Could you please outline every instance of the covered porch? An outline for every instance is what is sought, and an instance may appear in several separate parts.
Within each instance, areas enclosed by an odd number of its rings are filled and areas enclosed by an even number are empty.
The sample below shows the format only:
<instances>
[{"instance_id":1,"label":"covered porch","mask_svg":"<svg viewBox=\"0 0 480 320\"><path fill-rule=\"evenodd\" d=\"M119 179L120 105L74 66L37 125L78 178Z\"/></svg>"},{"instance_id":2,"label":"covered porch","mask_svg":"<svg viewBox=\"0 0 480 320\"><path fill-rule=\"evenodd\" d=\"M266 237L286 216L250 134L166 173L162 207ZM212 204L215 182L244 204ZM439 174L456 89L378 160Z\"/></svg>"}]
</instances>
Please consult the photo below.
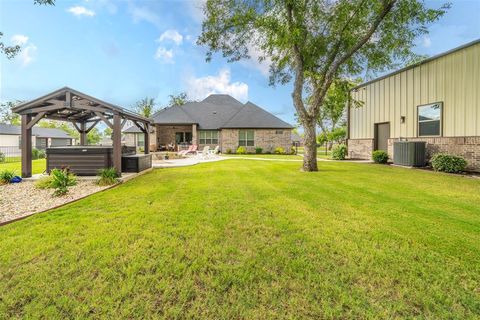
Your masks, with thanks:
<instances>
[{"instance_id":1,"label":"covered porch","mask_svg":"<svg viewBox=\"0 0 480 320\"><path fill-rule=\"evenodd\" d=\"M156 142L156 147L157 151L173 151L177 152L184 149L187 149L189 145L194 144L198 144L198 135L197 124L155 124Z\"/></svg>"},{"instance_id":2,"label":"covered porch","mask_svg":"<svg viewBox=\"0 0 480 320\"><path fill-rule=\"evenodd\" d=\"M80 135L79 146L47 148L47 171L54 167L63 166L68 166L72 168L77 168L79 174L87 174L104 167L114 167L119 174L127 167L138 166L143 161L142 167L151 167L151 158L149 154L149 131L151 123L150 119L144 117L120 107L85 94L70 88L65 87L33 100L19 105L11 110L21 115L21 147L22 177L32 177L32 127L42 119L49 119L70 122ZM141 157L122 145L121 136L122 128L128 120L132 122L145 134L144 149L145 157ZM113 142L112 147L87 146L87 135L95 126L102 122L113 130L112 138Z\"/></svg>"}]
</instances>

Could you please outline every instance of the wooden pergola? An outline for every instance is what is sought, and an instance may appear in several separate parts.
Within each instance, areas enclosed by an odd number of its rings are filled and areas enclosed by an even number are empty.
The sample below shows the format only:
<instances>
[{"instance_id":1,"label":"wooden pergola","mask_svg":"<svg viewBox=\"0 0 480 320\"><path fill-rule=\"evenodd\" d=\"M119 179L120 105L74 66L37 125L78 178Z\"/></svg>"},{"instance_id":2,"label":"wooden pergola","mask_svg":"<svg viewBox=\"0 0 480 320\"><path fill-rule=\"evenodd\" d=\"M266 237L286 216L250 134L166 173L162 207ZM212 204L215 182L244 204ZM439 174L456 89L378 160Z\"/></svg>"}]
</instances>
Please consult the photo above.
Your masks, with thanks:
<instances>
[{"instance_id":1,"label":"wooden pergola","mask_svg":"<svg viewBox=\"0 0 480 320\"><path fill-rule=\"evenodd\" d=\"M12 111L21 115L21 143L22 177L32 177L32 128L36 123L42 119L48 119L64 121L72 123L80 134L80 145L87 145L87 133L91 131L99 122L103 122L113 130L113 165L120 174L121 172L122 155L121 136L122 128L128 120L132 121L145 135L145 145L144 150L145 154L149 154L149 132L151 120L147 118L127 110L119 106L114 105L67 87L60 89L31 101L24 103L12 108Z\"/></svg>"}]
</instances>

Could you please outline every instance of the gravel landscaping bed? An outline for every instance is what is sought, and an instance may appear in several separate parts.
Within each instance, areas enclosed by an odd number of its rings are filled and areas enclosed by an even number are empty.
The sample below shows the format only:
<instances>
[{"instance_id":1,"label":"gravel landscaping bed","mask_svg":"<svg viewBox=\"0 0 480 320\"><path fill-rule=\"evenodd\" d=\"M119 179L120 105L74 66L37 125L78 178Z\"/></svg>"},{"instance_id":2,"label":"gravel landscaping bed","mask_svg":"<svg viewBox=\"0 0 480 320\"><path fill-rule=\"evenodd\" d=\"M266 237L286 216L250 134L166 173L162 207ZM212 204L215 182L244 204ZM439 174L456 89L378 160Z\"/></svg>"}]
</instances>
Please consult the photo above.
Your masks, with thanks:
<instances>
[{"instance_id":1,"label":"gravel landscaping bed","mask_svg":"<svg viewBox=\"0 0 480 320\"><path fill-rule=\"evenodd\" d=\"M69 188L69 192L65 195L60 197L52 197L53 189L36 189L33 181L27 181L20 183L4 185L0 185L0 223L5 222L46 210L75 200L108 188L109 186L97 186L94 181L83 181L79 180L76 185Z\"/></svg>"}]
</instances>

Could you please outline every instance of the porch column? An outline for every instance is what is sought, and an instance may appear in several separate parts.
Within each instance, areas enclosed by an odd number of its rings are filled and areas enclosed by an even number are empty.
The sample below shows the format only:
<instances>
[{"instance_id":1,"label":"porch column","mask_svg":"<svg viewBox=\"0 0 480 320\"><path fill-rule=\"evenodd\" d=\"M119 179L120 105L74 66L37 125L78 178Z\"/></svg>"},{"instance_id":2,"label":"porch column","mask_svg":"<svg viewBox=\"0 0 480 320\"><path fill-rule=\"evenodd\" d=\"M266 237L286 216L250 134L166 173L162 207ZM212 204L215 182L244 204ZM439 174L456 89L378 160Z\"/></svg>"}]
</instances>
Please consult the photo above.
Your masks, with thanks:
<instances>
[{"instance_id":1,"label":"porch column","mask_svg":"<svg viewBox=\"0 0 480 320\"><path fill-rule=\"evenodd\" d=\"M87 144L87 139L86 126L85 122L81 122L80 125L80 145L84 146L85 145Z\"/></svg>"},{"instance_id":2,"label":"porch column","mask_svg":"<svg viewBox=\"0 0 480 320\"><path fill-rule=\"evenodd\" d=\"M145 126L144 139L144 154L149 154L150 138L150 127L148 123L145 123L144 126Z\"/></svg>"},{"instance_id":3,"label":"porch column","mask_svg":"<svg viewBox=\"0 0 480 320\"><path fill-rule=\"evenodd\" d=\"M121 157L122 153L121 146L121 118L119 114L114 114L113 119L113 165L120 176L121 174Z\"/></svg>"},{"instance_id":4,"label":"porch column","mask_svg":"<svg viewBox=\"0 0 480 320\"><path fill-rule=\"evenodd\" d=\"M192 124L192 144L198 145L197 134L197 124Z\"/></svg>"},{"instance_id":5,"label":"porch column","mask_svg":"<svg viewBox=\"0 0 480 320\"><path fill-rule=\"evenodd\" d=\"M27 178L32 176L32 129L27 127L32 118L30 114L21 116L21 166L22 170L21 174L23 178Z\"/></svg>"}]
</instances>

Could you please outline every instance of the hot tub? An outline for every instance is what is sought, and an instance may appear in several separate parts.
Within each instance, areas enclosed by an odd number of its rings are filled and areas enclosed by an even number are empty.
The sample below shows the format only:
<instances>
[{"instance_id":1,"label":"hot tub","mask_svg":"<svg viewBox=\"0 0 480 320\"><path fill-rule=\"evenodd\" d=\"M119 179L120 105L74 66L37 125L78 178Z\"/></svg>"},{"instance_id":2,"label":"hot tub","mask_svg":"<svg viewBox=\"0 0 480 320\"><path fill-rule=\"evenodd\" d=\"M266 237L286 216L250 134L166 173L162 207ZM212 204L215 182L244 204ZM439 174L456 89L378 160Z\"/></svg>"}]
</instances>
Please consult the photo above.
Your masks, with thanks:
<instances>
[{"instance_id":1,"label":"hot tub","mask_svg":"<svg viewBox=\"0 0 480 320\"><path fill-rule=\"evenodd\" d=\"M113 146L67 146L65 147L52 147L46 149L47 167L47 171L49 174L52 169L57 168L69 167L71 171L78 175L84 176L91 175L96 175L99 169L111 167L113 166ZM122 147L122 157L135 154L135 148L127 147Z\"/></svg>"}]
</instances>

